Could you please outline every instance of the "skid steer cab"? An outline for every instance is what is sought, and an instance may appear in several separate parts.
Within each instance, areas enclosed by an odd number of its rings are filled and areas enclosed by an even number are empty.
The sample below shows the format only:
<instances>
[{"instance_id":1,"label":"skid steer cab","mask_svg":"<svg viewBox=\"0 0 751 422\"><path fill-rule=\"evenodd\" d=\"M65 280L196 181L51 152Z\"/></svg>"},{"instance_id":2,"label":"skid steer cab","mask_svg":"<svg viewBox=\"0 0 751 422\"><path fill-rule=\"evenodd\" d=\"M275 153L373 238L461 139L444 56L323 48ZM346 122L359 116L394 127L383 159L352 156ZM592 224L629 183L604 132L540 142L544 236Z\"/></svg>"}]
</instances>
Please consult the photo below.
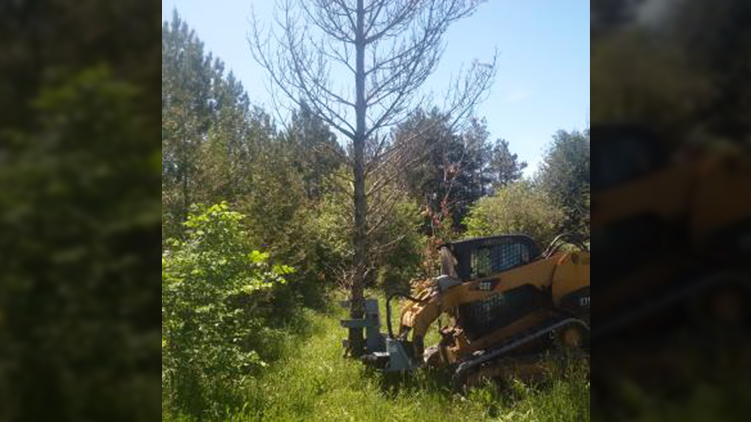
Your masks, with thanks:
<instances>
[{"instance_id":1,"label":"skid steer cab","mask_svg":"<svg viewBox=\"0 0 751 422\"><path fill-rule=\"evenodd\" d=\"M585 356L589 356L590 255L584 239L567 234L558 236L543 252L530 237L523 235L506 235L469 239L440 245L442 275L420 283L411 294L390 294L386 301L386 315L387 335L380 332L381 323L378 302L374 299L364 299L364 318L341 320L342 326L350 330L365 330L365 344L361 360L386 371L409 371L424 365L453 368L460 379L481 370L485 371L500 362L503 367L516 367L509 359L523 357L525 362L536 356L563 348L572 349ZM440 328L441 342L425 350L423 341L429 326L443 314L448 314L449 324ZM398 332L391 328L391 300L396 297L407 299L400 313Z\"/></svg>"}]
</instances>

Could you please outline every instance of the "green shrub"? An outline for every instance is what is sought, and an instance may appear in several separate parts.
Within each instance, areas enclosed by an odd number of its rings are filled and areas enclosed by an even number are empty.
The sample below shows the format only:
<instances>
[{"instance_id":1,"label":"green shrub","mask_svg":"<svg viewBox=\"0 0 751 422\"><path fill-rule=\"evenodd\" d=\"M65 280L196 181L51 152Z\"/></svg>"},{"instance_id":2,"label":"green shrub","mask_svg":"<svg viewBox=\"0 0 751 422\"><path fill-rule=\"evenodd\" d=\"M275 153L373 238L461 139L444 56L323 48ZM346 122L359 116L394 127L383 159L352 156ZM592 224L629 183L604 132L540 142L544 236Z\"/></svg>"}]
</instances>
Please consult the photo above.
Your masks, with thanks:
<instances>
[{"instance_id":1,"label":"green shrub","mask_svg":"<svg viewBox=\"0 0 751 422\"><path fill-rule=\"evenodd\" d=\"M264 326L261 304L269 299L274 286L285 282L284 275L293 272L289 266L269 264L267 254L253 249L247 240L242 214L229 210L226 202L208 207L196 205L186 221L186 240L170 240L162 259L162 318L163 378L176 406L197 412L204 409L203 398L207 395L230 390L242 381L242 376L265 365L258 352L258 343L254 336Z\"/></svg>"},{"instance_id":2,"label":"green shrub","mask_svg":"<svg viewBox=\"0 0 751 422\"><path fill-rule=\"evenodd\" d=\"M522 181L510 185L496 192L493 196L480 199L477 204L473 207L464 222L468 228L467 235L472 236L484 236L500 234L526 234L532 237L541 247L545 247L558 234L557 229L564 220L565 214L544 192L528 181Z\"/></svg>"}]
</instances>

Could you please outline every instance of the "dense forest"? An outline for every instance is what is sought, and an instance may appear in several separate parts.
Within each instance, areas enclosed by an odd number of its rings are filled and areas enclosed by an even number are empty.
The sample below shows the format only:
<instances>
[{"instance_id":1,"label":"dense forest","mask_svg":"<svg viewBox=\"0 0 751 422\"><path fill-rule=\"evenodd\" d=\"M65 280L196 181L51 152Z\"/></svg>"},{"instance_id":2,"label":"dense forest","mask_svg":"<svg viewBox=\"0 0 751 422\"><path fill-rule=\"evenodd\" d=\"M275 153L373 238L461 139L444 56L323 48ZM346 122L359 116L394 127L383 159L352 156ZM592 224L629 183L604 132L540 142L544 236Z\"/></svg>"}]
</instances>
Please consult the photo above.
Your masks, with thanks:
<instances>
[{"instance_id":1,"label":"dense forest","mask_svg":"<svg viewBox=\"0 0 751 422\"><path fill-rule=\"evenodd\" d=\"M307 310L327 310L333 296L350 284L353 244L351 149L304 103L283 122L276 112L254 105L242 84L218 57L214 57L177 12L162 27L162 136L163 391L165 407L200 414L228 401L223 397L261 375L281 356L280 347ZM513 140L492 139L483 116L468 116L463 125L452 125L440 108L416 111L391 131L387 143L396 144L419 136L426 149L405 148L410 165L376 171L365 185L372 188L382 178L390 181L369 198L367 243L369 248L366 288L373 292L409 291L411 281L437 274L436 246L443 241L494 234L527 233L543 246L559 233L588 231L589 132L561 130L552 135L541 165L531 176L523 176L527 165L512 152Z\"/></svg>"}]
</instances>

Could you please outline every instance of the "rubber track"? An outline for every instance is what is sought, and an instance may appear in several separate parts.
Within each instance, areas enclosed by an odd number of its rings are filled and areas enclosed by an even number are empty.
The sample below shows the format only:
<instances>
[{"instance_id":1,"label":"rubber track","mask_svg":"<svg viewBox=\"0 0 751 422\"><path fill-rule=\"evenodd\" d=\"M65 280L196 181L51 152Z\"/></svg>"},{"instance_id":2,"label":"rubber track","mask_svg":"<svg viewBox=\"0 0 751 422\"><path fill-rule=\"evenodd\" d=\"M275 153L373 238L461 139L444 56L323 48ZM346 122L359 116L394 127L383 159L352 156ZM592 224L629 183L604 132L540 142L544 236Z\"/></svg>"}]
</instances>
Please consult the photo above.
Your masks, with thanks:
<instances>
[{"instance_id":1,"label":"rubber track","mask_svg":"<svg viewBox=\"0 0 751 422\"><path fill-rule=\"evenodd\" d=\"M573 326L579 326L583 328L588 332L590 331L589 325L577 318L567 318L562 320L556 321L542 327L537 327L516 336L512 339L492 349L488 349L475 358L462 362L457 368L454 374L454 381L455 385L460 386L468 373L473 369L482 364L491 360L495 359L531 342L537 340L546 335L554 332L562 328Z\"/></svg>"}]
</instances>

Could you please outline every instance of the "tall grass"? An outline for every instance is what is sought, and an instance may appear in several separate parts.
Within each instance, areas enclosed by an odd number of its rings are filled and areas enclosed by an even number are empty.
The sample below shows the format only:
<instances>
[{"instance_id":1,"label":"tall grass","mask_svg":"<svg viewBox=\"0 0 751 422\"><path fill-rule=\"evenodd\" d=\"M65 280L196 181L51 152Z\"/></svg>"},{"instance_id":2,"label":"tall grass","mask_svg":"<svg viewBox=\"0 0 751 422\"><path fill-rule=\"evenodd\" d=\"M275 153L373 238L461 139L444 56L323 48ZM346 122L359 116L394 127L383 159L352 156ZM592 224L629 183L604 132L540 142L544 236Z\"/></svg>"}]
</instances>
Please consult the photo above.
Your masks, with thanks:
<instances>
[{"instance_id":1,"label":"tall grass","mask_svg":"<svg viewBox=\"0 0 751 422\"><path fill-rule=\"evenodd\" d=\"M165 402L163 421L217 420L240 421L405 421L428 420L473 421L493 420L504 421L578 421L589 420L589 381L583 376L555 379L546 385L533 388L516 381L502 389L493 385L474 389L463 395L453 392L447 380L439 375L417 372L413 374L384 374L368 368L356 361L342 357L341 339L346 336L338 321L346 316L344 310L331 309L322 313L304 309L300 320L283 341L282 353L260 376L248 379L242 391L229 393L225 406L214 407L223 410L197 417L171 412Z\"/></svg>"}]
</instances>

